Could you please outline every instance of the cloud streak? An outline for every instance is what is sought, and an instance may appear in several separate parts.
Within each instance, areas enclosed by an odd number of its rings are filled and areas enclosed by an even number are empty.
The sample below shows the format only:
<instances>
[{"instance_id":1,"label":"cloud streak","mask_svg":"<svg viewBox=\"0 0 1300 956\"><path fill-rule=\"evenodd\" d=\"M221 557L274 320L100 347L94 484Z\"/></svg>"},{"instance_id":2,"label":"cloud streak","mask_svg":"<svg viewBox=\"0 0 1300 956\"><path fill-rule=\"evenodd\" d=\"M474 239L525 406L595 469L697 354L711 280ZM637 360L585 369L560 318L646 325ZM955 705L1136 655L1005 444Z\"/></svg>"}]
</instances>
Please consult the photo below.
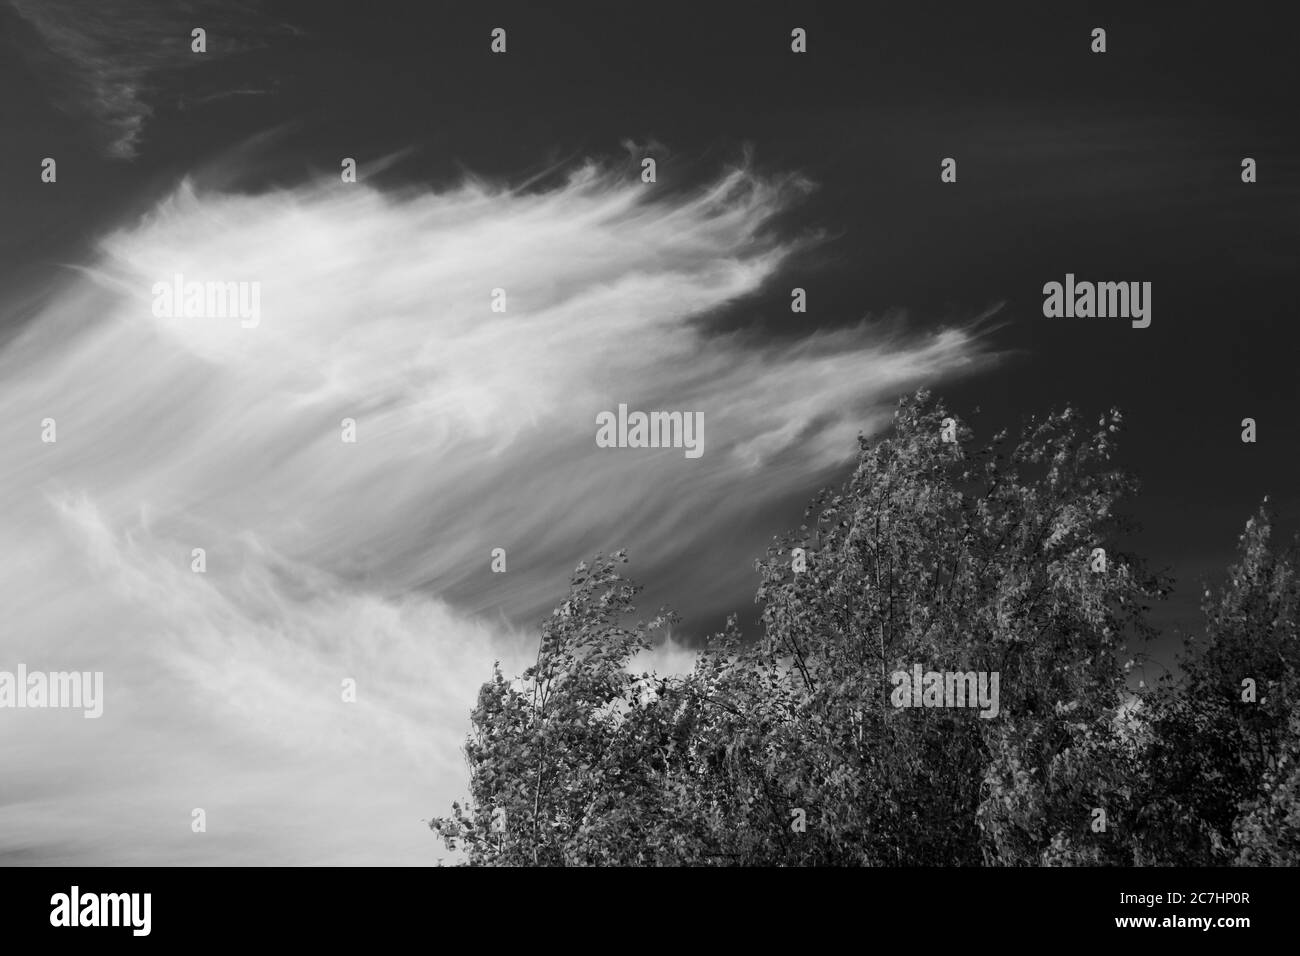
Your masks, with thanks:
<instances>
[{"instance_id":1,"label":"cloud streak","mask_svg":"<svg viewBox=\"0 0 1300 956\"><path fill-rule=\"evenodd\" d=\"M769 289L800 240L780 236L773 223L807 188L800 180L731 169L703 188L661 196L623 173L586 163L556 186L519 191L472 180L440 192L321 182L251 196L185 182L146 217L104 238L98 256L50 295L37 318L1 352L0 593L9 612L0 665L105 671L105 716L96 722L60 712L0 712L11 769L0 784L0 860L93 863L420 863L445 854L419 822L465 792L460 751L474 694L496 658L517 668L536 647L508 609L550 607L562 594L562 568L612 542L662 565L709 547L743 572L745 555L728 538L738 522L809 487L853 453L856 432L881 426L898 391L986 367L993 359L970 327L909 335L862 323L780 340L745 333L711 334L708 317ZM596 414L619 404L704 413L705 454L595 447ZM150 289L178 273L200 280L261 282L261 321L154 317ZM489 572L491 548L507 549L508 573ZM208 811L208 833L189 832L193 807ZM342 679L357 680L358 703L341 702ZM44 418L57 420L57 443L40 442ZM206 549L207 573L192 573L191 550ZM357 443L340 440L342 419L357 421ZM508 296L504 315L489 308L496 288Z\"/></svg>"},{"instance_id":2,"label":"cloud streak","mask_svg":"<svg viewBox=\"0 0 1300 956\"><path fill-rule=\"evenodd\" d=\"M168 72L209 63L266 42L251 37L285 31L285 27L264 22L253 5L237 1L219 6L185 0L162 5L131 0L108 0L90 5L70 0L8 0L12 10L34 29L44 49L44 58L56 64L53 98L64 111L87 120L106 156L127 161L137 157L147 122L155 111L150 101L159 93L162 77ZM191 52L191 30L198 26L219 37L202 55ZM231 95L265 92L260 90L242 89L207 93L187 102L192 106ZM216 32L228 27L238 33L238 38ZM20 46L17 52L30 57L33 51Z\"/></svg>"}]
</instances>

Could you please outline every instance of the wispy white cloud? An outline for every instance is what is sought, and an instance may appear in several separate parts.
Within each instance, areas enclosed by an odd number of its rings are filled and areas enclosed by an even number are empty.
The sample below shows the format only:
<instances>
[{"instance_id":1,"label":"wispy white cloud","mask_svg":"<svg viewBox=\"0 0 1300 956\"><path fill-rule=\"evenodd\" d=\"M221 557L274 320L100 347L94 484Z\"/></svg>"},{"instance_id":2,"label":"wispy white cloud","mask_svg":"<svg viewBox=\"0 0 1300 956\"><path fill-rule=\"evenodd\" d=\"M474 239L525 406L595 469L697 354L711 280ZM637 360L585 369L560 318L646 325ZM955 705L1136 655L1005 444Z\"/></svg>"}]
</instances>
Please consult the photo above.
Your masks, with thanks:
<instances>
[{"instance_id":1,"label":"wispy white cloud","mask_svg":"<svg viewBox=\"0 0 1300 956\"><path fill-rule=\"evenodd\" d=\"M266 33L284 32L284 25L269 25L256 13L256 4L233 0L218 5L190 0L160 4L131 0L103 0L90 4L69 0L9 0L10 7L35 30L48 55L41 58L40 80L50 83L54 101L64 110L87 121L109 157L126 160L137 157L146 125L155 110L152 104L166 71L203 65L263 43ZM212 34L212 43L202 55L191 51L191 31L198 26ZM265 92L251 89L209 92L187 101L190 107L229 95ZM223 34L220 30L230 24L238 35ZM20 47L19 52L31 56L35 52Z\"/></svg>"},{"instance_id":2,"label":"wispy white cloud","mask_svg":"<svg viewBox=\"0 0 1300 956\"><path fill-rule=\"evenodd\" d=\"M516 668L536 646L491 609L510 601L552 604L563 585L551 564L634 538L657 561L726 543L729 529L765 505L801 491L854 451L854 434L880 420L897 391L982 367L991 359L969 327L899 338L866 322L778 343L755 335L707 335L703 318L766 287L796 244L772 231L772 218L800 195L801 183L734 169L706 189L659 198L634 178L585 165L558 187L520 193L473 181L441 193L381 190L334 181L258 195L211 191L187 182L143 220L106 237L99 258L57 291L25 333L0 353L0 594L8 611L0 665L105 671L105 717L95 722L56 712L0 711L9 759L0 788L0 858L62 862L428 862L444 852L418 822L465 792L461 744L474 694L497 658ZM617 405L703 412L705 456L690 461L677 450L602 450L594 445L596 414ZM151 287L179 273L190 279L261 282L262 320L155 318ZM209 833L190 834L191 808L208 810ZM507 548L508 573L488 571L491 548ZM358 704L340 701L341 679L358 681ZM40 442L40 422L56 418L58 443ZM358 443L340 441L341 419L357 420ZM206 548L207 574L190 571L193 547ZM506 289L507 313L490 311L492 289ZM680 667L680 647L661 662Z\"/></svg>"}]
</instances>

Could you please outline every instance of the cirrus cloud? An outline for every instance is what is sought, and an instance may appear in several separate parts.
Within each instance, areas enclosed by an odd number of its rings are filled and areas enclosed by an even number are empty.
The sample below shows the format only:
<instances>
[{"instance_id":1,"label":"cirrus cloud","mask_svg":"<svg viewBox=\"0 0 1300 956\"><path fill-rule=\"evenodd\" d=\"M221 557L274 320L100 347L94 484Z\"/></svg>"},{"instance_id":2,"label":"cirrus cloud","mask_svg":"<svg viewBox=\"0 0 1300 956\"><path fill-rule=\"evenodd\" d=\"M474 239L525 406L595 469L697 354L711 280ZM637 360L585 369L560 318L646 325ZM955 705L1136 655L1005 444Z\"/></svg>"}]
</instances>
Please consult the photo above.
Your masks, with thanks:
<instances>
[{"instance_id":1,"label":"cirrus cloud","mask_svg":"<svg viewBox=\"0 0 1300 956\"><path fill-rule=\"evenodd\" d=\"M898 391L986 367L993 359L972 325L909 335L866 320L792 338L710 332L709 317L764 291L801 243L773 226L806 184L737 167L699 190L657 194L620 172L586 163L551 188L516 190L472 180L441 192L322 182L248 195L185 182L146 216L113 232L0 356L0 444L0 590L10 611L0 666L105 671L105 717L90 722L51 712L0 712L0 729L20 731L0 800L0 858L57 862L427 863L443 852L418 822L465 792L460 747L476 688L499 658L512 668L528 659L527 611L552 605L574 560L614 541L659 567L705 549L740 576L747 556L733 532L765 507L805 491L853 453L856 432L881 426ZM597 412L629 407L703 412L705 455L693 461L676 450L597 449L594 439ZM245 329L237 318L157 318L151 307L154 283L187 280L261 283L261 323ZM734 589L744 581L711 567L706 587ZM189 833L191 807L209 811L209 833ZM507 549L508 573L489 572L491 548ZM38 424L55 418L59 441L42 444ZM357 680L357 704L340 701L342 679ZM357 443L340 440L342 419L357 421ZM194 547L206 549L207 573L191 572ZM506 290L507 312L490 310L492 289Z\"/></svg>"}]
</instances>

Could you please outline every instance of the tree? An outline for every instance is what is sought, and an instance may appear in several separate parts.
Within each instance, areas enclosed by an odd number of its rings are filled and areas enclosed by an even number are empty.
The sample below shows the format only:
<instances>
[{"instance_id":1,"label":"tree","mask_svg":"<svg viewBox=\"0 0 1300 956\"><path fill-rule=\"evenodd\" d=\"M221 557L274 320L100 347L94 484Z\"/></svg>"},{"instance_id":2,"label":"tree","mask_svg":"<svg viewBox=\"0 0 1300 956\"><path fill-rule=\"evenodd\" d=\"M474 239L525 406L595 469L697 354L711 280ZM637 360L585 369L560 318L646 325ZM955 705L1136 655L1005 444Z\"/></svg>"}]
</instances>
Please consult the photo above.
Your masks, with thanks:
<instances>
[{"instance_id":1,"label":"tree","mask_svg":"<svg viewBox=\"0 0 1300 956\"><path fill-rule=\"evenodd\" d=\"M435 819L431 824L452 850L462 844L471 864L558 865L643 862L644 850L628 842L625 834L655 809L639 800L654 768L635 759L651 737L653 720L637 718L650 675L633 676L625 667L633 655L650 646L650 631L668 621L666 617L628 629L621 621L632 612L636 586L616 573L626 557L620 552L608 557L597 555L591 566L579 565L571 582L569 597L544 624L536 663L525 671L518 685L506 681L497 666L491 681L483 685L471 718L475 733L467 745L472 801L468 808L454 803L452 817Z\"/></svg>"},{"instance_id":2,"label":"tree","mask_svg":"<svg viewBox=\"0 0 1300 956\"><path fill-rule=\"evenodd\" d=\"M776 539L758 566L762 634L744 638L734 618L706 643L689 675L632 674L628 663L672 614L629 627L637 587L619 574L622 552L577 568L567 600L543 626L537 662L515 683L497 673L481 691L468 747L472 801L432 825L449 845L462 844L473 864L1066 865L1295 861L1300 745L1295 688L1297 586L1293 558L1272 555L1264 513L1247 527L1241 560L1218 599L1207 603L1207 644L1188 661L1185 680L1136 696L1126 687L1126 669L1153 633L1146 612L1171 586L1123 547L1131 526L1120 511L1136 483L1112 464L1122 416L1113 409L1091 425L1072 408L1028 420L1014 438L1002 431L983 443L925 390L900 402L891 434L874 443L860 438L856 467L844 488L818 493L797 532ZM997 708L903 707L895 685L916 668L998 678ZM1242 705L1240 681L1250 675L1259 685L1258 703Z\"/></svg>"},{"instance_id":3,"label":"tree","mask_svg":"<svg viewBox=\"0 0 1300 956\"><path fill-rule=\"evenodd\" d=\"M798 701L783 785L820 809L819 862L1002 864L1040 863L1070 844L1083 844L1098 858L1111 858L1113 838L1092 832L1093 808L1110 808L1110 820L1123 813L1123 746L1117 720L1123 700L1123 675L1116 658L1128 642L1150 636L1143 612L1167 587L1119 547L1128 526L1116 509L1135 483L1109 465L1122 416L1113 410L1090 429L1073 409L1029 421L1014 440L1003 431L981 446L963 424L948 443L941 439L948 411L923 392L900 403L892 436L874 445L861 440L858 467L842 493L822 492L810 510L811 524L776 544L760 569L767 654L793 663L785 672ZM1000 713L985 721L966 710L900 710L890 705L891 673L918 663L926 670L999 673ZM807 574L792 573L786 556L798 545L809 555ZM1093 570L1098 546L1106 550L1106 570Z\"/></svg>"},{"instance_id":4,"label":"tree","mask_svg":"<svg viewBox=\"0 0 1300 956\"><path fill-rule=\"evenodd\" d=\"M1300 744L1297 620L1300 586L1296 574L1296 547L1276 554L1270 545L1272 530L1266 500L1239 538L1239 557L1221 588L1205 590L1206 634L1189 642L1181 679L1166 681L1149 703L1150 731L1145 763L1149 770L1143 813L1144 858L1181 866L1296 861L1296 759Z\"/></svg>"}]
</instances>

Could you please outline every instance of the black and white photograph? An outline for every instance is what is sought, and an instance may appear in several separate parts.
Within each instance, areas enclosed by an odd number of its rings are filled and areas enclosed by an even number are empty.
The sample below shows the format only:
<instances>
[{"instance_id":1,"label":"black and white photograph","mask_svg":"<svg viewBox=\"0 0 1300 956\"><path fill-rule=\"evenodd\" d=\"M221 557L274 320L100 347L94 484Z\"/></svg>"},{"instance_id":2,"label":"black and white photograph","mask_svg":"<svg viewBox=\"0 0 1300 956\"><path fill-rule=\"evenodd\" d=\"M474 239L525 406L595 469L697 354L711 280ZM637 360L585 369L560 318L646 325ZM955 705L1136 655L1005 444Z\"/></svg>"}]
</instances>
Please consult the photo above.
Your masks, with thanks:
<instances>
[{"instance_id":1,"label":"black and white photograph","mask_svg":"<svg viewBox=\"0 0 1300 956\"><path fill-rule=\"evenodd\" d=\"M608 1L0 0L0 878L28 894L0 903L0 924L83 941L202 940L207 932L163 898L187 886L328 887L341 900L393 879L409 893L515 893L468 870L602 870L591 893L670 868L686 883L636 882L669 899L721 892L748 873L797 868L920 920L938 912L913 891L981 882L987 918L1026 928L1066 907L1055 932L1239 942L1271 924L1267 872L1300 864L1300 308L1300 65L1286 8L1242 5ZM1050 888L1063 870L1096 872L1083 899Z\"/></svg>"}]
</instances>

